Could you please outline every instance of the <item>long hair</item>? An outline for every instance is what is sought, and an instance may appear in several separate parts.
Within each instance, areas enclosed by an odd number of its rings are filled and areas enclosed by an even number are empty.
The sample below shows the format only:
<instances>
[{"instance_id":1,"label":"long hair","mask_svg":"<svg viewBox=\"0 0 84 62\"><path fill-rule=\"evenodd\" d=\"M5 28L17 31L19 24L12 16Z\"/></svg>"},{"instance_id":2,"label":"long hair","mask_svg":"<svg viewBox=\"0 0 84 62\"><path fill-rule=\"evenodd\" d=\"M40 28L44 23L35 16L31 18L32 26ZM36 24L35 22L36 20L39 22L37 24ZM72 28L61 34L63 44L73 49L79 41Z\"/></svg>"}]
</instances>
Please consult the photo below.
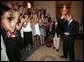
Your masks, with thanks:
<instances>
[{"instance_id":1,"label":"long hair","mask_svg":"<svg viewBox=\"0 0 84 62\"><path fill-rule=\"evenodd\" d=\"M1 4L1 16L7 11L11 10L10 9L9 7L3 4Z\"/></svg>"}]
</instances>

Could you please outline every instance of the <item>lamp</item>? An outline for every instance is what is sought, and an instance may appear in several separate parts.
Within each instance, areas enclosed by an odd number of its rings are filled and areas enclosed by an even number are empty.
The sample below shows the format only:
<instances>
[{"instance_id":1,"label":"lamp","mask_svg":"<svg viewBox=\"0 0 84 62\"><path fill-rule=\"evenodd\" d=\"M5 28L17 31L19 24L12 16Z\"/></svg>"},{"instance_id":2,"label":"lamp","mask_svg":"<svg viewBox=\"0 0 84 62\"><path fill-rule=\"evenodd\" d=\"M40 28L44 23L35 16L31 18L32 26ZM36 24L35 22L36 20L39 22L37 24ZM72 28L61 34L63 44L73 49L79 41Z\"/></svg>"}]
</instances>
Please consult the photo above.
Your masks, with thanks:
<instances>
[{"instance_id":1,"label":"lamp","mask_svg":"<svg viewBox=\"0 0 84 62\"><path fill-rule=\"evenodd\" d=\"M31 3L28 2L27 5L28 8L31 8Z\"/></svg>"},{"instance_id":2,"label":"lamp","mask_svg":"<svg viewBox=\"0 0 84 62\"><path fill-rule=\"evenodd\" d=\"M69 12L69 9L67 9L65 4L64 3L62 10L61 8L61 13L63 14L67 14L65 13Z\"/></svg>"}]
</instances>

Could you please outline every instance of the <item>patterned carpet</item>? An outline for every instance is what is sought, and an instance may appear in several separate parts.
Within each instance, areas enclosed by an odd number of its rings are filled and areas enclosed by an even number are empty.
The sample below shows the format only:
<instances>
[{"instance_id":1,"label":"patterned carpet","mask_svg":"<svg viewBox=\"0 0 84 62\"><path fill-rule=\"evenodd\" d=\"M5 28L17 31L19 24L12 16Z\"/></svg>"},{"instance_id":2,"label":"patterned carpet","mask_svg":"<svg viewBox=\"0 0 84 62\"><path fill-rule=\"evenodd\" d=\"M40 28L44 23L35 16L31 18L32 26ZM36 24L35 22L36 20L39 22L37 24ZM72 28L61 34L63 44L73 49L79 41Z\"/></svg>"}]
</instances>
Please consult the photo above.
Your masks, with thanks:
<instances>
[{"instance_id":1,"label":"patterned carpet","mask_svg":"<svg viewBox=\"0 0 84 62\"><path fill-rule=\"evenodd\" d=\"M47 45L44 45L40 47L29 56L25 61L69 61L68 57L67 59L60 58L61 54L62 56L62 51L60 49L58 52L54 49L51 47L49 48L45 46Z\"/></svg>"},{"instance_id":2,"label":"patterned carpet","mask_svg":"<svg viewBox=\"0 0 84 62\"><path fill-rule=\"evenodd\" d=\"M56 49L53 49L51 46L50 48L45 45L40 45L34 48L31 52L27 51L27 52L23 54L24 59L21 60L28 61L70 61L68 56L68 58L60 58L60 57L62 54L63 48L62 50L63 46L63 42L61 39L59 47L59 51L56 51ZM75 47L74 45L75 49L74 47L75 51L75 60L78 61L83 61L83 39L82 38L84 37L80 37L80 36L76 38L75 43ZM25 58L25 56L26 56L26 57Z\"/></svg>"}]
</instances>

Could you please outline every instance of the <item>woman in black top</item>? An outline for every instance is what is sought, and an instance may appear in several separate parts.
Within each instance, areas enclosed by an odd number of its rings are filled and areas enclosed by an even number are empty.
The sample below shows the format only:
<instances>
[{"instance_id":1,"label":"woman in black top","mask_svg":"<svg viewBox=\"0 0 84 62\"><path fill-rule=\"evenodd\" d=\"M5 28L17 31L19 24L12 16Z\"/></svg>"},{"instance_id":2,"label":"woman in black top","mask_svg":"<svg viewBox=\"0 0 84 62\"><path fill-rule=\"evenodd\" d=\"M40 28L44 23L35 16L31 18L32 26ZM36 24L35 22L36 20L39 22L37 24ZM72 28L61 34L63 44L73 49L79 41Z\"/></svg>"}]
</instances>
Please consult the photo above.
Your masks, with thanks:
<instances>
[{"instance_id":1,"label":"woman in black top","mask_svg":"<svg viewBox=\"0 0 84 62\"><path fill-rule=\"evenodd\" d=\"M19 57L18 58L19 54L19 50L18 47L19 49L18 44L16 40L18 37L19 36L15 35L15 30L19 30L20 29L23 22L23 20L19 26L17 25L18 19L19 16L17 10L16 13L14 15L17 17L12 20L7 19L9 18L11 14L14 14L10 11L11 10L7 8L9 7L4 7L6 8L2 7L4 11L2 14L1 19L1 25L6 31L6 41L5 41L7 56L8 54L9 61L13 61L18 59ZM15 11L14 10L14 12L15 12Z\"/></svg>"}]
</instances>

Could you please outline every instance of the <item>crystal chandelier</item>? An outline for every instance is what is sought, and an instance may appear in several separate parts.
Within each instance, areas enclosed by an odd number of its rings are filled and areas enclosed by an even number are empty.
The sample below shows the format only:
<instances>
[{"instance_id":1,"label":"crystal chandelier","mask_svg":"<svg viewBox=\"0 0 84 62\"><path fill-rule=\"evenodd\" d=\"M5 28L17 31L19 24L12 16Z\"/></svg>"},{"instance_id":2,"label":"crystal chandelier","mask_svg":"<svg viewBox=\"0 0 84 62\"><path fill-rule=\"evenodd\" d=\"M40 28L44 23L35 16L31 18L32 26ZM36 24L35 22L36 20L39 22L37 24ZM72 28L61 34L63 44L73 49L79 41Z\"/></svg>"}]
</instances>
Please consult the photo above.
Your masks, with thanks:
<instances>
[{"instance_id":1,"label":"crystal chandelier","mask_svg":"<svg viewBox=\"0 0 84 62\"><path fill-rule=\"evenodd\" d=\"M64 3L62 10L61 8L61 13L64 14L65 14L71 10L67 9L65 4Z\"/></svg>"},{"instance_id":2,"label":"crystal chandelier","mask_svg":"<svg viewBox=\"0 0 84 62\"><path fill-rule=\"evenodd\" d=\"M31 8L31 3L28 2L27 5L28 8Z\"/></svg>"}]
</instances>

